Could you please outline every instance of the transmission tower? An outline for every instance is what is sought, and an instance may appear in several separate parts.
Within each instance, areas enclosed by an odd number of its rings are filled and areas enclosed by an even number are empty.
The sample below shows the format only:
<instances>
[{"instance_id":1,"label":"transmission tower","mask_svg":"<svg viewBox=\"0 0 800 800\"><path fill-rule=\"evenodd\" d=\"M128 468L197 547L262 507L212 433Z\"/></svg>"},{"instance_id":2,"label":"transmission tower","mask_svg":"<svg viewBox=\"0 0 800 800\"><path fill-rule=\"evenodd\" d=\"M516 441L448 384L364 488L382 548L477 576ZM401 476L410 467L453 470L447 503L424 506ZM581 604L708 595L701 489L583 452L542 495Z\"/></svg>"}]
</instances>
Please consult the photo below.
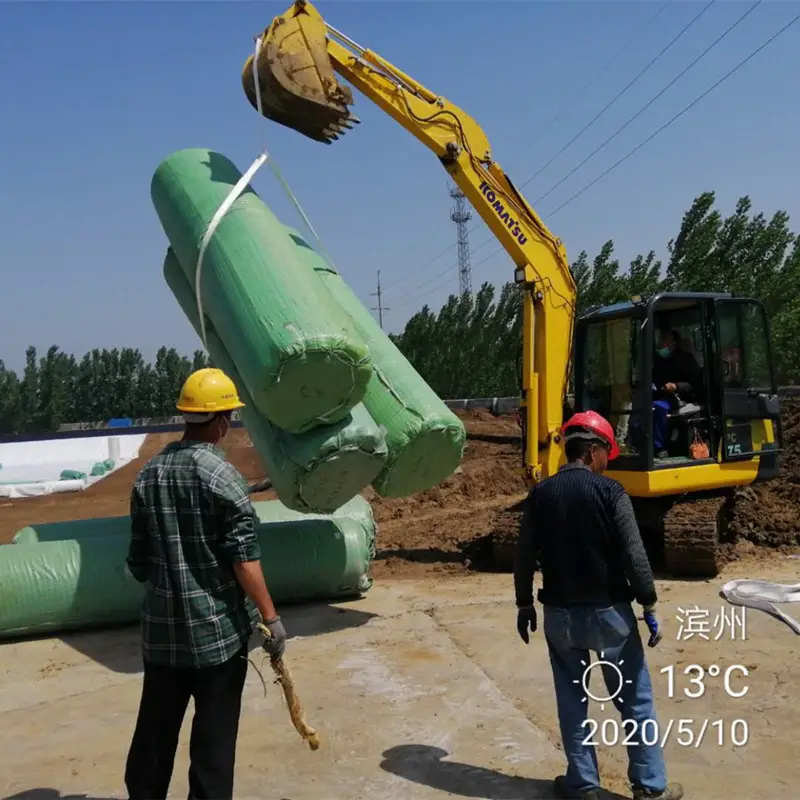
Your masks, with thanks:
<instances>
[{"instance_id":1,"label":"transmission tower","mask_svg":"<svg viewBox=\"0 0 800 800\"><path fill-rule=\"evenodd\" d=\"M372 308L372 310L378 311L379 317L379 324L382 330L383 328L383 312L391 309L383 305L383 294L380 277L380 269L377 272L377 291L372 293L371 296L377 297L377 306Z\"/></svg>"},{"instance_id":2,"label":"transmission tower","mask_svg":"<svg viewBox=\"0 0 800 800\"><path fill-rule=\"evenodd\" d=\"M472 294L469 237L467 224L472 216L465 197L457 185L453 185L450 189L450 196L454 199L455 204L451 211L451 220L456 223L457 229L458 262L459 272L459 295Z\"/></svg>"}]
</instances>

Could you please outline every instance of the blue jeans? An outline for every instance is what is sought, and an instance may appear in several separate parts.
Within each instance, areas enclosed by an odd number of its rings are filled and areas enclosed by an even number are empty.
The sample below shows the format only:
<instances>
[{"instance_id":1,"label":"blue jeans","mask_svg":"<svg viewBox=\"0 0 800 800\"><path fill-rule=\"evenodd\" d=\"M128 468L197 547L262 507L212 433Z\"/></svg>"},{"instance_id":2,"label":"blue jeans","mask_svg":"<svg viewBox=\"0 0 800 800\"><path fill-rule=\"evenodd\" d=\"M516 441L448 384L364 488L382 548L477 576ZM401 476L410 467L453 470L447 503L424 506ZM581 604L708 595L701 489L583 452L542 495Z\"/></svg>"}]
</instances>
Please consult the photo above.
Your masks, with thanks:
<instances>
[{"instance_id":1,"label":"blue jeans","mask_svg":"<svg viewBox=\"0 0 800 800\"><path fill-rule=\"evenodd\" d=\"M666 449L668 445L668 415L670 411L670 404L666 401L658 400L653 403L653 422L654 448L656 452Z\"/></svg>"},{"instance_id":2,"label":"blue jeans","mask_svg":"<svg viewBox=\"0 0 800 800\"><path fill-rule=\"evenodd\" d=\"M544 632L548 646L554 681L562 740L568 763L566 781L570 788L578 792L601 787L594 745L582 743L594 730L582 724L587 717L588 702L584 702L583 675L590 662L589 650L604 654L601 659L618 665L623 677L622 687L613 702L623 719L635 722L636 730L632 732L632 722L627 722L620 730L620 741L628 735L632 743L627 746L629 764L628 775L631 786L663 791L667 784L663 754L658 742L652 746L642 745L642 723L648 719L656 720L652 687L635 615L630 604L622 603L609 607L583 607L563 608L544 605ZM619 689L619 675L612 667L601 666L609 697ZM651 722L645 729L645 738L652 739ZM599 697L604 692L592 687L592 694Z\"/></svg>"}]
</instances>

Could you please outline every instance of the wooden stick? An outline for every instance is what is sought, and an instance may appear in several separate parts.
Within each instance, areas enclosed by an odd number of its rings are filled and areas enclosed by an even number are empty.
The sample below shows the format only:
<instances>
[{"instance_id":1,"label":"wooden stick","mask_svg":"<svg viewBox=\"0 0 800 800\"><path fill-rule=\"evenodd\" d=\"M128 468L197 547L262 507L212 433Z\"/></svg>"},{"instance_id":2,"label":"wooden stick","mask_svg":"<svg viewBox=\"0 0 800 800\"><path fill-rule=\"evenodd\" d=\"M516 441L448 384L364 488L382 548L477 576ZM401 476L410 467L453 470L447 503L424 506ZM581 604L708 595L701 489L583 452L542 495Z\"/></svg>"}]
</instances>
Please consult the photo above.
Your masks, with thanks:
<instances>
[{"instance_id":1,"label":"wooden stick","mask_svg":"<svg viewBox=\"0 0 800 800\"><path fill-rule=\"evenodd\" d=\"M282 687L292 722L294 726L303 739L307 741L311 750L317 750L320 746L320 739L317 731L308 724L301 706L290 670L283 657L278 659L270 658L270 664L277 677L276 682L280 683ZM260 632L267 638L272 637L269 629L260 622L257 626Z\"/></svg>"}]
</instances>

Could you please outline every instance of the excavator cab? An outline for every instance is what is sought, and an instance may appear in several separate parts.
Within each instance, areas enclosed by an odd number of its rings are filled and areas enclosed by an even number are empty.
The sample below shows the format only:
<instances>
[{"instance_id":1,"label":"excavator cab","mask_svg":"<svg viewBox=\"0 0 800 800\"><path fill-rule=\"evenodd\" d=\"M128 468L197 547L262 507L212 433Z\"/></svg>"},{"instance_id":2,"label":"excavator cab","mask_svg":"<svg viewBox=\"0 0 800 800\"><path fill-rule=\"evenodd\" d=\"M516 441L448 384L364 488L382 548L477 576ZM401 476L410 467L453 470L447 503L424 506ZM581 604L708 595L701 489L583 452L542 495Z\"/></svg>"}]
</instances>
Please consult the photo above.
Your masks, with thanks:
<instances>
[{"instance_id":1,"label":"excavator cab","mask_svg":"<svg viewBox=\"0 0 800 800\"><path fill-rule=\"evenodd\" d=\"M698 479L686 473L683 481L659 479L657 473L682 468L751 463L758 468L754 479L770 478L777 472L781 438L779 398L773 364L769 327L764 306L757 300L721 294L672 293L590 310L577 321L575 348L575 410L595 410L607 417L614 427L622 452L612 466L615 473L656 473L652 478L637 478L634 493L659 494L671 490L690 491Z\"/></svg>"},{"instance_id":2,"label":"excavator cab","mask_svg":"<svg viewBox=\"0 0 800 800\"><path fill-rule=\"evenodd\" d=\"M597 410L614 425L621 452L606 474L621 482L633 499L640 525L658 545L671 573L717 575L727 517L736 488L777 477L783 444L779 402L768 319L761 301L724 294L692 293L665 293L601 308L590 309L577 320L574 355L575 410Z\"/></svg>"}]
</instances>

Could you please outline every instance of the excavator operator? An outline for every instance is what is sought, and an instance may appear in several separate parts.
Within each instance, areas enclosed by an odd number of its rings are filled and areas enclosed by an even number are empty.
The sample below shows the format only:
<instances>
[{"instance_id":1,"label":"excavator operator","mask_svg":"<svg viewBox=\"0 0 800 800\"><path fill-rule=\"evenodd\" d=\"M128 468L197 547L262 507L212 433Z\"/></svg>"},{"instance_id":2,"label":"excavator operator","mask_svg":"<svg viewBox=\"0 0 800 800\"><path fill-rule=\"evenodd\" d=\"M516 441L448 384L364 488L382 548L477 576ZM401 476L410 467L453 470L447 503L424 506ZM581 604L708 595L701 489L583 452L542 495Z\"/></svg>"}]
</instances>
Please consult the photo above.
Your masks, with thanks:
<instances>
[{"instance_id":1,"label":"excavator operator","mask_svg":"<svg viewBox=\"0 0 800 800\"><path fill-rule=\"evenodd\" d=\"M653 363L652 380L654 391L653 406L654 439L653 444L657 458L664 458L669 456L668 442L670 437L669 426L670 415L678 411L683 404L693 400L699 393L701 381L701 372L692 354L681 348L680 334L663 324L660 331Z\"/></svg>"},{"instance_id":2,"label":"excavator operator","mask_svg":"<svg viewBox=\"0 0 800 800\"><path fill-rule=\"evenodd\" d=\"M652 379L660 398L668 400L672 408L676 405L676 394L684 401L695 400L695 396L699 389L701 380L700 370L693 356L681 348L679 333L664 327L660 332L653 364Z\"/></svg>"}]
</instances>

